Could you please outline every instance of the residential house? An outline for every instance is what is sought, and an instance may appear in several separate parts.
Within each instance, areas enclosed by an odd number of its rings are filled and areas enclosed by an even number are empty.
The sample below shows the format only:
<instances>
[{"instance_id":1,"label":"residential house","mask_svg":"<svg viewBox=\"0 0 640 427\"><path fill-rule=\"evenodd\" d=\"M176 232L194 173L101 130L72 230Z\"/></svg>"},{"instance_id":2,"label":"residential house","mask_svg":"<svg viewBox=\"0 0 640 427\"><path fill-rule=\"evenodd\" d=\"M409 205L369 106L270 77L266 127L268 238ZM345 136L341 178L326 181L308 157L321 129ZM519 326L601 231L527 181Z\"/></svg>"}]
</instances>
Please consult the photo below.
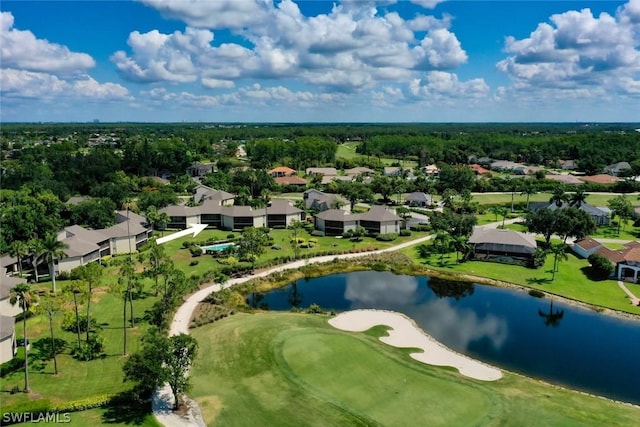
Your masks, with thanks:
<instances>
[{"instance_id":1,"label":"residential house","mask_svg":"<svg viewBox=\"0 0 640 427\"><path fill-rule=\"evenodd\" d=\"M359 216L358 214L350 214L346 211L339 209L327 209L315 215L315 229L322 231L328 236L334 236L341 235L345 232L350 230L354 231L359 224L358 222Z\"/></svg>"},{"instance_id":2,"label":"residential house","mask_svg":"<svg viewBox=\"0 0 640 427\"><path fill-rule=\"evenodd\" d=\"M55 270L55 274L65 271L68 272L75 268L101 259L101 256L111 255L110 241L109 237L97 230L86 229L78 225L74 225L66 227L58 233L57 239L68 246L65 250L66 257L56 261Z\"/></svg>"},{"instance_id":3,"label":"residential house","mask_svg":"<svg viewBox=\"0 0 640 427\"><path fill-rule=\"evenodd\" d=\"M383 168L383 176L396 177L401 177L403 173L403 168L399 167L392 166L388 166Z\"/></svg>"},{"instance_id":4,"label":"residential house","mask_svg":"<svg viewBox=\"0 0 640 427\"><path fill-rule=\"evenodd\" d=\"M561 170L574 170L577 168L576 161L572 159L568 159L566 160L562 160L558 161L558 164Z\"/></svg>"},{"instance_id":5,"label":"residential house","mask_svg":"<svg viewBox=\"0 0 640 427\"><path fill-rule=\"evenodd\" d=\"M573 175L565 174L549 174L544 177L547 179L556 181L561 182L568 185L578 185L583 184L583 181L582 181L577 177Z\"/></svg>"},{"instance_id":6,"label":"residential house","mask_svg":"<svg viewBox=\"0 0 640 427\"><path fill-rule=\"evenodd\" d=\"M346 176L373 176L375 173L375 171L369 168L365 167L354 167L356 168L347 169L344 171Z\"/></svg>"},{"instance_id":7,"label":"residential house","mask_svg":"<svg viewBox=\"0 0 640 427\"><path fill-rule=\"evenodd\" d=\"M110 255L122 254L137 250L142 246L146 244L151 236L152 231L148 226L147 221L145 217L134 212L128 211L116 211L116 224L105 229L97 230L110 239Z\"/></svg>"},{"instance_id":8,"label":"residential house","mask_svg":"<svg viewBox=\"0 0 640 427\"><path fill-rule=\"evenodd\" d=\"M260 209L254 209L249 206L223 206L221 209L221 216L222 228L234 230L240 230L249 227L266 227L266 211L264 208Z\"/></svg>"},{"instance_id":9,"label":"residential house","mask_svg":"<svg viewBox=\"0 0 640 427\"><path fill-rule=\"evenodd\" d=\"M604 170L605 173L611 175L615 176L619 176L622 174L631 170L631 166L628 162L624 161L622 162L618 162L607 166Z\"/></svg>"},{"instance_id":10,"label":"residential house","mask_svg":"<svg viewBox=\"0 0 640 427\"><path fill-rule=\"evenodd\" d=\"M0 314L0 364L6 363L14 358L17 352L17 347L15 329L15 321L14 317L4 315L4 311L2 316Z\"/></svg>"},{"instance_id":11,"label":"residential house","mask_svg":"<svg viewBox=\"0 0 640 427\"><path fill-rule=\"evenodd\" d=\"M491 173L491 171L487 169L476 163L474 163L470 165L469 166L475 174L479 176L486 175Z\"/></svg>"},{"instance_id":12,"label":"residential house","mask_svg":"<svg viewBox=\"0 0 640 427\"><path fill-rule=\"evenodd\" d=\"M580 240L574 242L572 246L572 250L578 255L586 259L591 255L599 250L603 245L601 243L590 237L587 237Z\"/></svg>"},{"instance_id":13,"label":"residential house","mask_svg":"<svg viewBox=\"0 0 640 427\"><path fill-rule=\"evenodd\" d=\"M210 200L217 201L219 205L226 205L228 206L233 205L234 201L235 195L221 190L217 190L202 184L195 187L193 199L195 203L200 203L205 200Z\"/></svg>"},{"instance_id":14,"label":"residential house","mask_svg":"<svg viewBox=\"0 0 640 427\"><path fill-rule=\"evenodd\" d=\"M573 206L568 203L563 203L560 207L555 204L556 203L542 202L531 203L530 208L532 211L536 211L545 208L553 210L562 209L573 207L583 211L587 212L598 226L604 225L608 225L610 221L610 209L602 207L596 207L583 202L580 206L575 205Z\"/></svg>"},{"instance_id":15,"label":"residential house","mask_svg":"<svg viewBox=\"0 0 640 427\"><path fill-rule=\"evenodd\" d=\"M214 164L210 163L206 164L198 162L195 162L187 168L186 173L193 177L201 177L207 174L214 172L215 168Z\"/></svg>"},{"instance_id":16,"label":"residential house","mask_svg":"<svg viewBox=\"0 0 640 427\"><path fill-rule=\"evenodd\" d=\"M192 207L180 205L170 205L159 210L159 212L168 214L170 220L168 226L170 228L175 228L182 229L187 228L193 224L197 224L201 223L201 211L200 207Z\"/></svg>"},{"instance_id":17,"label":"residential house","mask_svg":"<svg viewBox=\"0 0 640 427\"><path fill-rule=\"evenodd\" d=\"M359 215L358 220L358 224L370 233L374 233L385 234L394 233L398 234L401 231L402 219L396 215L394 210L386 206L378 205L373 205L368 212Z\"/></svg>"},{"instance_id":18,"label":"residential house","mask_svg":"<svg viewBox=\"0 0 640 427\"><path fill-rule=\"evenodd\" d=\"M431 164L431 165L422 166L421 171L428 176L436 176L439 174L440 170L435 164Z\"/></svg>"},{"instance_id":19,"label":"residential house","mask_svg":"<svg viewBox=\"0 0 640 427\"><path fill-rule=\"evenodd\" d=\"M285 166L281 166L272 169L268 171L268 173L271 177L275 178L282 177L289 177L295 175L296 171L296 170L293 169Z\"/></svg>"},{"instance_id":20,"label":"residential house","mask_svg":"<svg viewBox=\"0 0 640 427\"><path fill-rule=\"evenodd\" d=\"M532 258L537 246L535 239L532 235L521 233L511 230L476 227L468 241L473 247L473 257L476 259L497 261L501 262L528 261Z\"/></svg>"},{"instance_id":21,"label":"residential house","mask_svg":"<svg viewBox=\"0 0 640 427\"><path fill-rule=\"evenodd\" d=\"M325 185L330 183L339 181L340 182L352 182L357 178L353 175L349 175L343 176L338 175L336 176L323 176L321 182L321 184Z\"/></svg>"},{"instance_id":22,"label":"residential house","mask_svg":"<svg viewBox=\"0 0 640 427\"><path fill-rule=\"evenodd\" d=\"M637 284L640 273L640 242L635 241L624 244L623 249L617 250L613 250L603 246L597 249L596 253L608 259L615 267L613 275L616 279L631 281Z\"/></svg>"},{"instance_id":23,"label":"residential house","mask_svg":"<svg viewBox=\"0 0 640 427\"><path fill-rule=\"evenodd\" d=\"M434 203L432 197L428 194L421 192L416 191L409 194L405 199L405 203L411 205L409 206L428 207Z\"/></svg>"},{"instance_id":24,"label":"residential house","mask_svg":"<svg viewBox=\"0 0 640 427\"><path fill-rule=\"evenodd\" d=\"M375 205L367 213L359 214L350 214L345 211L337 209L330 209L319 213L315 215L316 230L324 231L327 236L341 235L348 230L354 230L359 226L363 227L367 232L380 234L399 233L402 225L402 219L396 215L393 210L385 206Z\"/></svg>"},{"instance_id":25,"label":"residential house","mask_svg":"<svg viewBox=\"0 0 640 427\"><path fill-rule=\"evenodd\" d=\"M578 178L582 181L589 183L602 184L606 185L607 184L615 184L619 179L611 175L605 174L597 174L599 175L587 176L582 176Z\"/></svg>"},{"instance_id":26,"label":"residential house","mask_svg":"<svg viewBox=\"0 0 640 427\"><path fill-rule=\"evenodd\" d=\"M327 194L315 189L308 189L303 194L303 199L305 202L305 208L309 210L312 209L320 211L324 211L336 208L338 205L340 209L350 213L351 207L349 201L340 195L332 194Z\"/></svg>"},{"instance_id":27,"label":"residential house","mask_svg":"<svg viewBox=\"0 0 640 427\"><path fill-rule=\"evenodd\" d=\"M273 178L276 184L282 186L290 186L288 185L295 186L306 187L308 181L298 176L284 176L280 177Z\"/></svg>"},{"instance_id":28,"label":"residential house","mask_svg":"<svg viewBox=\"0 0 640 427\"><path fill-rule=\"evenodd\" d=\"M312 167L306 169L305 174L308 176L337 176L337 169L332 167Z\"/></svg>"},{"instance_id":29,"label":"residential house","mask_svg":"<svg viewBox=\"0 0 640 427\"><path fill-rule=\"evenodd\" d=\"M303 221L305 218L305 212L295 206L291 201L282 199L276 199L271 201L269 205L265 210L267 226L270 227L288 227L294 221Z\"/></svg>"},{"instance_id":30,"label":"residential house","mask_svg":"<svg viewBox=\"0 0 640 427\"><path fill-rule=\"evenodd\" d=\"M506 172L507 171L513 171L517 168L524 168L525 166L519 163L511 162L513 161L502 160L498 160L496 161L495 161L490 164L490 168L493 170ZM479 160L478 163L480 163Z\"/></svg>"}]
</instances>

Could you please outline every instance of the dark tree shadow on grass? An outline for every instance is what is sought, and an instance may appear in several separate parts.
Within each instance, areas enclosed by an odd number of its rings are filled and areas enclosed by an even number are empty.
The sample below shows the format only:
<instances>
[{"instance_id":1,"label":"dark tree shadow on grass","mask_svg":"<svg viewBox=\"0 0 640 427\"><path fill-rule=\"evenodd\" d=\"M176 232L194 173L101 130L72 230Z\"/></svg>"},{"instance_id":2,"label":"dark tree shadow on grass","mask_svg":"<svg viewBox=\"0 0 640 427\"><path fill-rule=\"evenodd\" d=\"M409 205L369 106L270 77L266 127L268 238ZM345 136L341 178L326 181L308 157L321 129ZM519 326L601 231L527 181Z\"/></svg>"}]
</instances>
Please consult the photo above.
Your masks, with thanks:
<instances>
[{"instance_id":1,"label":"dark tree shadow on grass","mask_svg":"<svg viewBox=\"0 0 640 427\"><path fill-rule=\"evenodd\" d=\"M580 270L589 280L598 282L600 281L604 281L609 279L609 277L605 277L600 274L594 269L590 266L586 266L581 268L580 269Z\"/></svg>"},{"instance_id":2,"label":"dark tree shadow on grass","mask_svg":"<svg viewBox=\"0 0 640 427\"><path fill-rule=\"evenodd\" d=\"M104 407L105 411L102 416L102 421L106 424L115 424L142 425L146 418L152 413L151 403L149 400L141 401L137 395L131 391L126 391L120 393L114 397L107 407Z\"/></svg>"},{"instance_id":3,"label":"dark tree shadow on grass","mask_svg":"<svg viewBox=\"0 0 640 427\"><path fill-rule=\"evenodd\" d=\"M549 278L527 278L526 280L528 284L535 285L543 285L552 283L552 280Z\"/></svg>"}]
</instances>

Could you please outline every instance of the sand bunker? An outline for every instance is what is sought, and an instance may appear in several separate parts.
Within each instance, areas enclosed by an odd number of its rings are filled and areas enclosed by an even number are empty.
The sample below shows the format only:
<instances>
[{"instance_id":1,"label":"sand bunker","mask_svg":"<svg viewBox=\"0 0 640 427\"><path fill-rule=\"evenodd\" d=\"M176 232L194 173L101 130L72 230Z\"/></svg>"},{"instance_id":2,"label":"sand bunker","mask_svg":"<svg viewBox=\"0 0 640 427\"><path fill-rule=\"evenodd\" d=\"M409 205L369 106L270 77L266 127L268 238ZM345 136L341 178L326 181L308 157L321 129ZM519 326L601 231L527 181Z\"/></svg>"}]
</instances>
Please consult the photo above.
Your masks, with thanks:
<instances>
[{"instance_id":1,"label":"sand bunker","mask_svg":"<svg viewBox=\"0 0 640 427\"><path fill-rule=\"evenodd\" d=\"M402 314L390 311L374 310L355 310L342 313L329 320L330 325L338 329L354 332L362 332L378 325L386 325L393 329L388 331L389 336L379 338L382 342L399 348L419 348L425 351L421 353L412 353L411 357L423 363L440 366L450 366L456 368L461 374L471 378L487 381L494 381L502 378L502 372L498 369L455 352L449 349L424 332L414 321Z\"/></svg>"}]
</instances>

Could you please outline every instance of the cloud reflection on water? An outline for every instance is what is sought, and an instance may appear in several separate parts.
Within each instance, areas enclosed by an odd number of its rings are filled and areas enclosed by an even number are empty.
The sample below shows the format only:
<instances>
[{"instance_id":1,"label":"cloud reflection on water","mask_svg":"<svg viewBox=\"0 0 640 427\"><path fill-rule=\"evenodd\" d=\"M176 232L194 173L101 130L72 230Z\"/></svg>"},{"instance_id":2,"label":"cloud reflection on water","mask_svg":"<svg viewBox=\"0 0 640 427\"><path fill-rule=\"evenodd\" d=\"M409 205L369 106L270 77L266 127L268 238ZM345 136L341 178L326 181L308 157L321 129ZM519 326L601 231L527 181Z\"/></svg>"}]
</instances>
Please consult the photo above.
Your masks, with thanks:
<instances>
[{"instance_id":1,"label":"cloud reflection on water","mask_svg":"<svg viewBox=\"0 0 640 427\"><path fill-rule=\"evenodd\" d=\"M458 307L454 298L437 298L433 296L421 295L418 278L410 276L397 276L390 273L364 272L347 275L344 298L352 303L349 309L372 308L394 310L408 315L433 337L444 342L450 347L459 351L466 351L471 343L487 339L496 350L502 347L508 337L508 328L506 319L490 314L480 318L476 312L469 308Z\"/></svg>"}]
</instances>

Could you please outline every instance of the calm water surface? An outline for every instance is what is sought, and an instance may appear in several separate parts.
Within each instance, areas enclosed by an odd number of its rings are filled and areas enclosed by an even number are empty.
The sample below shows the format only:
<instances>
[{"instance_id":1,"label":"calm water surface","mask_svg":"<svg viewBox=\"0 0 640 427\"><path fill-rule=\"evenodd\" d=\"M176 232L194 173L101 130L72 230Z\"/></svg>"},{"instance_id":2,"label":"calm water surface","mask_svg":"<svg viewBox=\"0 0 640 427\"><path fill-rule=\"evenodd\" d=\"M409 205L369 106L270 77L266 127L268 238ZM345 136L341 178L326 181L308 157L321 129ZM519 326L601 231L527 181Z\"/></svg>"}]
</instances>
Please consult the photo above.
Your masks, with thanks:
<instances>
[{"instance_id":1,"label":"calm water surface","mask_svg":"<svg viewBox=\"0 0 640 427\"><path fill-rule=\"evenodd\" d=\"M332 275L308 280L300 280L294 284L256 297L256 304L272 310L289 310L292 306L305 307L315 303L326 309L341 311L366 308L391 310L406 314L417 322L428 333L449 347L485 362L557 384L624 401L640 404L640 321L617 318L545 298L540 300L518 290L446 281L426 277L396 276L391 273L371 271Z\"/></svg>"}]
</instances>

